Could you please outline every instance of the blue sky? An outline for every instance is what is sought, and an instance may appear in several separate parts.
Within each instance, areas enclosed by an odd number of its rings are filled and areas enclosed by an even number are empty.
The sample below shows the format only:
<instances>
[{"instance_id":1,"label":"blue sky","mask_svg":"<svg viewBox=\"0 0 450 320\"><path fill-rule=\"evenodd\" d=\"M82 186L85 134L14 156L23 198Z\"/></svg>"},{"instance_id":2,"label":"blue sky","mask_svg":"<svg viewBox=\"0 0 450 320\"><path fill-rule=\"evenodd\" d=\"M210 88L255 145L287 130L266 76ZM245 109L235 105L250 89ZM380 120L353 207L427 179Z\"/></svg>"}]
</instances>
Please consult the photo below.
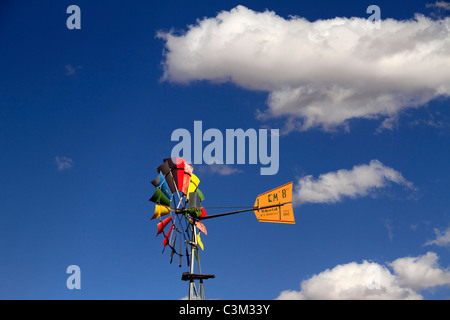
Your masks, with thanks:
<instances>
[{"instance_id":1,"label":"blue sky","mask_svg":"<svg viewBox=\"0 0 450 320\"><path fill-rule=\"evenodd\" d=\"M184 128L193 133L194 121L202 120L204 129L280 128L280 169L276 175L261 176L258 165L231 165L226 172L194 165L207 206L253 205L256 195L293 180L296 225L259 223L252 213L205 221L209 234L201 238L206 248L201 254L203 272L217 275L205 285L207 299L342 298L354 295L341 288L348 286L358 292L364 285L344 277L353 273L364 275L366 262L381 269L381 284L393 298L448 299L450 282L449 227L450 94L448 34L450 25L447 2L410 1L407 5L399 1L196 1L136 2L138 1L74 1L5 1L0 6L0 222L0 299L180 299L187 296L187 284L179 280L187 267L169 263L169 252L162 253L162 237L155 238L156 221L149 221L155 205L147 201L155 189L151 183L163 158L168 158L175 144L170 137L175 128ZM245 37L251 32L238 22L261 23L254 39L273 29L286 37L264 38L273 55L262 56L263 66L258 59L251 59L252 40L233 52L236 38L216 37L225 43L219 50L208 32L220 34L220 24L209 30L198 19L212 22L224 10L223 23L235 23ZM355 25L368 18L367 7L376 3L381 9L382 24L377 36L362 34L331 26L335 18L360 18ZM73 3L81 7L81 30L68 30L66 8ZM81 270L81 290L68 290L66 268L77 264ZM303 28L314 28L318 19L324 21L315 41L301 40ZM307 73L284 74L296 60ZM359 292L359 298L378 298L379 291ZM293 16L304 18L302 28L294 32ZM194 47L190 30L206 37ZM367 46L351 51L355 38ZM408 49L402 60L392 51ZM427 20L413 20L416 13L424 14ZM314 45L326 38L331 46ZM323 288L316 281L328 275ZM314 296L312 291L336 294ZM336 92L348 94L342 100ZM270 60L278 55L287 59Z\"/></svg>"}]
</instances>

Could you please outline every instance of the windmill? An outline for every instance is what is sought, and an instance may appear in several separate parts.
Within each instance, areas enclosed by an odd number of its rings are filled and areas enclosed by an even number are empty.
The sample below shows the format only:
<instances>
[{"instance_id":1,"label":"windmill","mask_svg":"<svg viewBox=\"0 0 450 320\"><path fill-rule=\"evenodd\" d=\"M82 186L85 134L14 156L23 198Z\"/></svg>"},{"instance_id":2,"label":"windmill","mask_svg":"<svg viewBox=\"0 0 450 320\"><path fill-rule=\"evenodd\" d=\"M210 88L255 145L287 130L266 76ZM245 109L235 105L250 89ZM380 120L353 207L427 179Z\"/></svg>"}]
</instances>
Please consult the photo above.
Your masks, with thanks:
<instances>
[{"instance_id":1,"label":"windmill","mask_svg":"<svg viewBox=\"0 0 450 320\"><path fill-rule=\"evenodd\" d=\"M158 175L152 182L156 189L149 201L155 202L155 210L151 219L158 219L157 230L157 235L163 234L163 253L168 246L170 250L170 264L178 256L178 265L182 267L182 260L185 258L190 271L182 273L182 280L189 281L189 300L205 299L203 280L215 278L214 274L202 274L199 251L204 249L200 234L207 234L206 226L201 221L245 212L254 211L258 221L262 222L285 223L291 224L295 223L292 205L292 193L293 183L291 182L261 194L256 199L254 205L244 209L211 215L207 215L205 208L201 204L205 198L202 192L198 187L200 180L193 172L193 167L180 158L169 158L164 160L163 164L157 168ZM198 271L194 271L196 262ZM169 229L166 232L166 227L170 225ZM199 282L197 287L195 281Z\"/></svg>"}]
</instances>

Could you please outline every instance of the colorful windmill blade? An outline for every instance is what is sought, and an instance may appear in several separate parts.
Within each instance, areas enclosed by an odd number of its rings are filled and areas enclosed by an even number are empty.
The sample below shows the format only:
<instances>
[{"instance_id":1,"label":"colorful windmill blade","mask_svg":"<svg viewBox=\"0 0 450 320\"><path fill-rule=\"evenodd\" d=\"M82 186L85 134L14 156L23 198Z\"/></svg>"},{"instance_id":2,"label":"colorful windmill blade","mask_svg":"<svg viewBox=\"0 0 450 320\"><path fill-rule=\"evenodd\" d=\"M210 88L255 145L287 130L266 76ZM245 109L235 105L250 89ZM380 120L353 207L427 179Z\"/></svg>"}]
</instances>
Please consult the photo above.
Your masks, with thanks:
<instances>
[{"instance_id":1,"label":"colorful windmill blade","mask_svg":"<svg viewBox=\"0 0 450 320\"><path fill-rule=\"evenodd\" d=\"M190 165L186 163L184 159L180 158L172 158L172 163L173 161L176 167L176 179L178 190L184 194L182 195L187 195L188 193L188 189L190 181L190 179L193 169Z\"/></svg>"},{"instance_id":2,"label":"colorful windmill blade","mask_svg":"<svg viewBox=\"0 0 450 320\"><path fill-rule=\"evenodd\" d=\"M157 228L158 228L157 235L158 235L163 232L164 229L168 223L172 221L172 216L169 216L169 217L158 223Z\"/></svg>"},{"instance_id":3,"label":"colorful windmill blade","mask_svg":"<svg viewBox=\"0 0 450 320\"><path fill-rule=\"evenodd\" d=\"M155 205L155 210L153 215L151 219L152 220L158 218L159 218L166 215L170 213L171 209L172 208L162 205Z\"/></svg>"},{"instance_id":4,"label":"colorful windmill blade","mask_svg":"<svg viewBox=\"0 0 450 320\"><path fill-rule=\"evenodd\" d=\"M178 189L177 182L177 164L178 158L166 158L168 159L164 159L164 164L157 168L161 168L161 170L167 170L167 166L169 170L169 171L165 177L169 176L169 172L170 172L171 182L172 180L172 185L171 189L172 193L176 193Z\"/></svg>"},{"instance_id":5,"label":"colorful windmill blade","mask_svg":"<svg viewBox=\"0 0 450 320\"><path fill-rule=\"evenodd\" d=\"M171 203L171 199L170 199L165 195L161 189L157 188L154 193L152 197L148 200L157 204L161 204L170 207Z\"/></svg>"},{"instance_id":6,"label":"colorful windmill blade","mask_svg":"<svg viewBox=\"0 0 450 320\"><path fill-rule=\"evenodd\" d=\"M166 159L162 165L157 168L157 171L162 174L165 178L167 184L172 194L176 192L177 191L177 187L173 176L172 173L169 163Z\"/></svg>"},{"instance_id":7,"label":"colorful windmill blade","mask_svg":"<svg viewBox=\"0 0 450 320\"><path fill-rule=\"evenodd\" d=\"M156 178L152 181L152 183L156 188L160 188L161 190L168 199L171 199L172 195L172 193L166 180L163 174L160 172Z\"/></svg>"},{"instance_id":8,"label":"colorful windmill blade","mask_svg":"<svg viewBox=\"0 0 450 320\"><path fill-rule=\"evenodd\" d=\"M191 177L193 171L193 167L186 163L185 164L183 176L183 193L187 195L189 194L188 189L190 185Z\"/></svg>"},{"instance_id":9,"label":"colorful windmill blade","mask_svg":"<svg viewBox=\"0 0 450 320\"><path fill-rule=\"evenodd\" d=\"M187 199L189 200L190 193L195 192L197 189L200 182L199 178L194 174L192 173L191 172L189 185L187 193ZM203 197L203 194L202 195ZM203 198L204 200L204 197Z\"/></svg>"},{"instance_id":10,"label":"colorful windmill blade","mask_svg":"<svg viewBox=\"0 0 450 320\"><path fill-rule=\"evenodd\" d=\"M163 237L163 253L166 247L170 247L171 251L171 258L170 262L172 263L174 255L179 255L179 265L181 266L182 257L190 254L193 240L200 246L201 240L195 229L196 228L206 235L207 233L206 228L203 223L199 221L200 217L206 217L207 215L205 210L201 203L205 198L203 194L198 188L200 180L193 172L193 167L185 162L184 158L168 158L163 160L163 164L157 167L158 175L152 182L156 189L150 200L155 203L155 210L151 219L159 219L157 226L157 236L162 233ZM166 233L165 228L170 225L170 227Z\"/></svg>"}]
</instances>

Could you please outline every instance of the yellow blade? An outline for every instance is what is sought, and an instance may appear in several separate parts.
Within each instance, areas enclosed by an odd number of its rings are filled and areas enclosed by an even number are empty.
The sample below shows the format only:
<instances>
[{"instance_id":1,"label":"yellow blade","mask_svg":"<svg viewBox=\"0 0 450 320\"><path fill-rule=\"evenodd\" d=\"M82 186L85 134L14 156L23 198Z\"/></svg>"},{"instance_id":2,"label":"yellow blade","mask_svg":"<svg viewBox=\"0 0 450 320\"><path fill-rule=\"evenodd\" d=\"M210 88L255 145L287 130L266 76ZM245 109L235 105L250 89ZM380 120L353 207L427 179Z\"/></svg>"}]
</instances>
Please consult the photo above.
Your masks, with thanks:
<instances>
[{"instance_id":1,"label":"yellow blade","mask_svg":"<svg viewBox=\"0 0 450 320\"><path fill-rule=\"evenodd\" d=\"M197 242L201 249L204 250L204 246L202 242L200 237L200 233L198 233L197 236Z\"/></svg>"},{"instance_id":2,"label":"yellow blade","mask_svg":"<svg viewBox=\"0 0 450 320\"><path fill-rule=\"evenodd\" d=\"M268 222L285 223L294 224L295 222L293 210L291 202L292 202L292 197L293 181L284 185L264 193L258 196L255 202L255 208L254 212L259 222Z\"/></svg>"},{"instance_id":3,"label":"yellow blade","mask_svg":"<svg viewBox=\"0 0 450 320\"><path fill-rule=\"evenodd\" d=\"M155 205L155 211L153 216L152 216L151 220L154 219L164 216L170 213L170 208L163 205Z\"/></svg>"},{"instance_id":4,"label":"yellow blade","mask_svg":"<svg viewBox=\"0 0 450 320\"><path fill-rule=\"evenodd\" d=\"M190 184L188 190L188 195L190 192L194 192L197 188L200 182L199 178L196 175L192 174L191 173L191 177Z\"/></svg>"},{"instance_id":5,"label":"yellow blade","mask_svg":"<svg viewBox=\"0 0 450 320\"><path fill-rule=\"evenodd\" d=\"M188 190L186 197L187 200L189 200L189 195L191 192L195 192L200 182L199 178L196 175L192 174L191 173L191 178Z\"/></svg>"}]
</instances>

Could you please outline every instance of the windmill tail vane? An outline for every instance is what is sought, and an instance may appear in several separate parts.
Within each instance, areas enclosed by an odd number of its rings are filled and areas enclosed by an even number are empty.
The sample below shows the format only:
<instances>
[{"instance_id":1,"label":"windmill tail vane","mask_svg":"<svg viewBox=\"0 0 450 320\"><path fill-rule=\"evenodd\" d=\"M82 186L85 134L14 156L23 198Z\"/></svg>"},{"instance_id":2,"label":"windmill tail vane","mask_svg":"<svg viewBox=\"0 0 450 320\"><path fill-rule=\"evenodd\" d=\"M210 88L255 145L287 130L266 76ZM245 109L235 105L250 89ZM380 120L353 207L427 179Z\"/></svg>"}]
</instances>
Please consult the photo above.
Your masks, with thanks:
<instances>
[{"instance_id":1,"label":"windmill tail vane","mask_svg":"<svg viewBox=\"0 0 450 320\"><path fill-rule=\"evenodd\" d=\"M261 194L257 197L253 206L242 210L232 211L212 215L208 215L202 203L205 199L203 192L198 187L201 181L193 172L193 167L182 158L168 158L163 160L163 164L157 167L158 176L151 182L154 186L155 190L149 201L155 203L155 209L151 220L158 219L156 236L163 234L163 253L168 245L172 264L174 255L179 257L179 266L182 267L182 256L186 257L187 264L190 268L190 272L183 273L182 280L190 281L189 294L189 299L204 299L203 280L215 277L214 275L202 275L199 254L199 249L204 251L204 245L200 236L200 232L207 236L207 230L202 221L209 219L251 211L255 213L257 220L261 222L269 222L295 224L292 206L292 191L293 183L291 182ZM195 287L194 280L200 280L199 290ZM194 265L196 261L198 273L194 273ZM167 232L166 226L170 226Z\"/></svg>"}]
</instances>

